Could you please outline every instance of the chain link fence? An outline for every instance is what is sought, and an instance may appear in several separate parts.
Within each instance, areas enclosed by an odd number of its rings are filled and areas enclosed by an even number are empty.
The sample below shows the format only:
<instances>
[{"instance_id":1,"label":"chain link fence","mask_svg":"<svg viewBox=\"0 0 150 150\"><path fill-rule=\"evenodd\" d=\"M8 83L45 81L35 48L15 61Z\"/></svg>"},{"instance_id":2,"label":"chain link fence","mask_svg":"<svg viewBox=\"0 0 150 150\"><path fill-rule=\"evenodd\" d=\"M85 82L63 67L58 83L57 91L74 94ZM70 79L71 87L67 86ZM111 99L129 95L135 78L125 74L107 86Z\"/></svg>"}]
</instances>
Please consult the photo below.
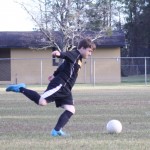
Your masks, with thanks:
<instances>
[{"instance_id":1,"label":"chain link fence","mask_svg":"<svg viewBox=\"0 0 150 150\"><path fill-rule=\"evenodd\" d=\"M92 85L103 83L142 83L146 84L146 85L150 83L150 57L131 57L103 58L92 58L92 57L86 60L83 60L82 68L79 74L79 76L77 80L77 83L89 84L94 84ZM53 66L53 60L52 60L48 58L20 59L11 59L1 58L0 61L0 84L10 84L24 82L27 84L38 84L42 85L48 83L48 76L52 74L56 70L57 66Z\"/></svg>"},{"instance_id":2,"label":"chain link fence","mask_svg":"<svg viewBox=\"0 0 150 150\"><path fill-rule=\"evenodd\" d=\"M150 82L150 57L123 57L125 58L121 58L121 70L122 82L141 82L147 84Z\"/></svg>"}]
</instances>

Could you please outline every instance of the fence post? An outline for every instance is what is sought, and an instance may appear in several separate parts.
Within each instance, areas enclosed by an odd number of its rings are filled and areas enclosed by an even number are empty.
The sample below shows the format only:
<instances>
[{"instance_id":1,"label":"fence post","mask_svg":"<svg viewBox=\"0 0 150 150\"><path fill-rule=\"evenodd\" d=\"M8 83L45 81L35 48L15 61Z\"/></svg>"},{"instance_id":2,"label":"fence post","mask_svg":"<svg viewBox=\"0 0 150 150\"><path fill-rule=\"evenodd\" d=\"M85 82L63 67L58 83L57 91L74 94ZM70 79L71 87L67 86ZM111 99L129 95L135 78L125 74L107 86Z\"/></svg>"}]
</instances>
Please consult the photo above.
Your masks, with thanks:
<instances>
[{"instance_id":1,"label":"fence post","mask_svg":"<svg viewBox=\"0 0 150 150\"><path fill-rule=\"evenodd\" d=\"M145 56L145 85L147 85L147 58Z\"/></svg>"},{"instance_id":2,"label":"fence post","mask_svg":"<svg viewBox=\"0 0 150 150\"><path fill-rule=\"evenodd\" d=\"M43 63L41 58L41 88L42 86L42 82L43 76L42 71L43 73L43 64L42 66Z\"/></svg>"},{"instance_id":3,"label":"fence post","mask_svg":"<svg viewBox=\"0 0 150 150\"><path fill-rule=\"evenodd\" d=\"M94 58L93 65L93 83L95 87L95 60Z\"/></svg>"},{"instance_id":4,"label":"fence post","mask_svg":"<svg viewBox=\"0 0 150 150\"><path fill-rule=\"evenodd\" d=\"M86 81L87 79L86 78L87 72L86 61L84 63L84 81L85 85L87 82Z\"/></svg>"},{"instance_id":5,"label":"fence post","mask_svg":"<svg viewBox=\"0 0 150 150\"><path fill-rule=\"evenodd\" d=\"M90 82L92 85L93 80L93 76L92 78L93 74L93 60L91 56L90 57Z\"/></svg>"}]
</instances>

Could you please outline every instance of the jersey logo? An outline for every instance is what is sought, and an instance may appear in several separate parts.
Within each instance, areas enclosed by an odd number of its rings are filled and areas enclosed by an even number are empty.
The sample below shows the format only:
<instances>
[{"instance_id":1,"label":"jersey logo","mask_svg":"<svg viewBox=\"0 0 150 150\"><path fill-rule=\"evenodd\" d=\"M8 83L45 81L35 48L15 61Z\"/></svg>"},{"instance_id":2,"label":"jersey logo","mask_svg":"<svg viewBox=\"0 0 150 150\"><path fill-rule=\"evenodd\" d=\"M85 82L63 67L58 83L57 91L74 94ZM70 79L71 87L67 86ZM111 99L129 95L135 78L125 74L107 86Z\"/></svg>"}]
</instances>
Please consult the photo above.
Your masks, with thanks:
<instances>
[{"instance_id":1,"label":"jersey logo","mask_svg":"<svg viewBox=\"0 0 150 150\"><path fill-rule=\"evenodd\" d=\"M78 60L78 64L80 67L81 69L82 64L81 60Z\"/></svg>"}]
</instances>

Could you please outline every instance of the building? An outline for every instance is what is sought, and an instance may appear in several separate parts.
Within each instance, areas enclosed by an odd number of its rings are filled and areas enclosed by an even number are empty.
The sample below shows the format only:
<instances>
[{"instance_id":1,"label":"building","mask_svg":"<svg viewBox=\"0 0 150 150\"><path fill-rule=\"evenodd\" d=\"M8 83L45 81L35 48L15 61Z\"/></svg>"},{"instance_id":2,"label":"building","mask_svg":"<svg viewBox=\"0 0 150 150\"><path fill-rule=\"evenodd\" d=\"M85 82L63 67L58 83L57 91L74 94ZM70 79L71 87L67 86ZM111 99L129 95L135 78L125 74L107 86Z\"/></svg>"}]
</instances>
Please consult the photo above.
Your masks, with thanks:
<instances>
[{"instance_id":1,"label":"building","mask_svg":"<svg viewBox=\"0 0 150 150\"><path fill-rule=\"evenodd\" d=\"M0 84L4 84L17 83L24 82L28 84L45 84L49 81L47 79L49 75L51 75L56 68L55 64L57 60L52 58L51 54L52 48L48 48L47 50L39 50L36 48L41 48L45 46L48 46L48 42L44 38L41 32L35 31L31 31L29 32L0 32ZM95 83L110 82L121 82L121 71L119 58L120 56L121 49L124 45L125 38L124 37L124 33L120 31L114 31L112 35L103 37L96 40L97 49L93 54L91 58L83 61L83 65L77 82L80 83L90 83L97 82ZM60 43L61 43L60 39L61 35L56 31L55 35Z\"/></svg>"}]
</instances>

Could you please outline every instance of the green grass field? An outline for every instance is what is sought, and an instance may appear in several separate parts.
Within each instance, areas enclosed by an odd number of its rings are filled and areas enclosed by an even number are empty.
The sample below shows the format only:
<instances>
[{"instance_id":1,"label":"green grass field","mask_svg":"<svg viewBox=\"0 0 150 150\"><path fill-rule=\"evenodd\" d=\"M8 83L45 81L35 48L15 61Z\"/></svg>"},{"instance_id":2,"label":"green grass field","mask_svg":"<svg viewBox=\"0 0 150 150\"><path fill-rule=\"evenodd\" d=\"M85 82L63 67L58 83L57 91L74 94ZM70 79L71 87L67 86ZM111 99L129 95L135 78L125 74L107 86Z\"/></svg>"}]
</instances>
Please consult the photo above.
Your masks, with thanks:
<instances>
[{"instance_id":1,"label":"green grass field","mask_svg":"<svg viewBox=\"0 0 150 150\"><path fill-rule=\"evenodd\" d=\"M130 85L126 84L120 85L87 86L82 86L76 85L73 90L76 109L76 114L71 119L64 129L71 136L67 137L50 137L50 131L54 126L60 114L64 110L55 108L54 102L44 107L37 106L21 94L11 93L6 93L4 87L0 87L0 150L149 150L150 144L150 86L138 85ZM106 123L112 119L116 119L120 120L123 126L123 131L119 134L108 134L106 130ZM46 88L44 87L29 87L39 91L40 92Z\"/></svg>"}]
</instances>

